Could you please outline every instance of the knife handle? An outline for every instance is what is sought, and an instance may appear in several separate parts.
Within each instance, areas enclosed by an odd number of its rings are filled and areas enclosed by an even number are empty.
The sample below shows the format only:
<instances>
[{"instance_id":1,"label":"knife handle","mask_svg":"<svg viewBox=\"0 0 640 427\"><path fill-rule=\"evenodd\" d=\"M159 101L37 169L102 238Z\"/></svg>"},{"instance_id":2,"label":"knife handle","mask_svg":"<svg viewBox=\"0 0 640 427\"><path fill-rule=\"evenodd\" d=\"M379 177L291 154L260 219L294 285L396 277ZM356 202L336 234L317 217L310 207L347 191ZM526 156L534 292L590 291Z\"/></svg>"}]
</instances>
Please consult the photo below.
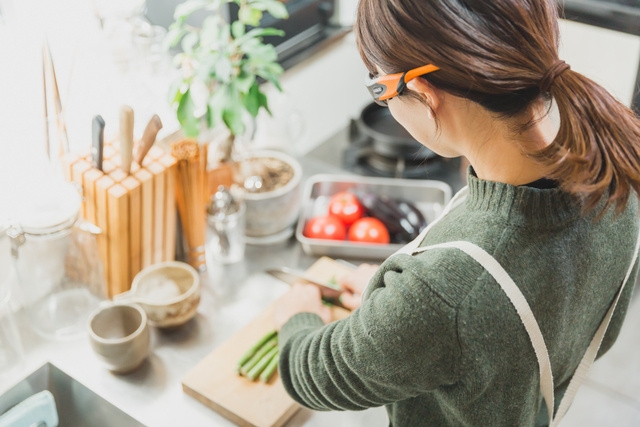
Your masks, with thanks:
<instances>
[{"instance_id":1,"label":"knife handle","mask_svg":"<svg viewBox=\"0 0 640 427\"><path fill-rule=\"evenodd\" d=\"M125 105L120 108L120 142L121 168L125 173L129 174L131 167L132 158L133 138L134 113L132 108L126 105Z\"/></svg>"},{"instance_id":2,"label":"knife handle","mask_svg":"<svg viewBox=\"0 0 640 427\"><path fill-rule=\"evenodd\" d=\"M103 170L103 158L104 136L105 122L101 115L98 115L93 118L92 123L92 146L91 150L93 167L101 171Z\"/></svg>"},{"instance_id":3,"label":"knife handle","mask_svg":"<svg viewBox=\"0 0 640 427\"><path fill-rule=\"evenodd\" d=\"M140 165L141 165L146 155L155 142L157 134L163 125L158 115L155 113L148 123L144 131L141 139L138 143L136 147L136 151L134 160Z\"/></svg>"}]
</instances>

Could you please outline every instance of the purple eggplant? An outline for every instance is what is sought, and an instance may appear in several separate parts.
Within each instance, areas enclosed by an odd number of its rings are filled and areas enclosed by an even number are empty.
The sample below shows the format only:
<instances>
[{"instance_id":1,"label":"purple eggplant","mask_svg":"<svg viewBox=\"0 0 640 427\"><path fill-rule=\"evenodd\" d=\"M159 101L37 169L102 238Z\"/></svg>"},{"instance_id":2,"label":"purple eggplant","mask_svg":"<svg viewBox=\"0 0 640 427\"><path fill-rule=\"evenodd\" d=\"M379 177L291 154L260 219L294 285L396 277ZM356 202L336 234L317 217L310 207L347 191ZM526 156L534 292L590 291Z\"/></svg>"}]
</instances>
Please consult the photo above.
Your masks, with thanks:
<instances>
[{"instance_id":1,"label":"purple eggplant","mask_svg":"<svg viewBox=\"0 0 640 427\"><path fill-rule=\"evenodd\" d=\"M358 194L359 200L365 208L368 215L379 219L389 231L392 243L405 243L414 239L426 226L426 221L421 213L412 203L405 200L399 200L377 195L372 193Z\"/></svg>"}]
</instances>

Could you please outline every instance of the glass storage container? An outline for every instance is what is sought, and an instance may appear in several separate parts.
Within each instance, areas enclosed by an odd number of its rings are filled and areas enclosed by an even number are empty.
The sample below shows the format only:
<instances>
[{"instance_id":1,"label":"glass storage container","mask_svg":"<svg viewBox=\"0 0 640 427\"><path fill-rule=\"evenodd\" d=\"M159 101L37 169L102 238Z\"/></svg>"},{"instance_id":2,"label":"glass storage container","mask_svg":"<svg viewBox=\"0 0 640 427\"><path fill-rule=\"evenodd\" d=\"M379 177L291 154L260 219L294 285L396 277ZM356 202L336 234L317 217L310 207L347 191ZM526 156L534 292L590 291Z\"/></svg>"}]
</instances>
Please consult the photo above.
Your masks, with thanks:
<instances>
[{"instance_id":1,"label":"glass storage container","mask_svg":"<svg viewBox=\"0 0 640 427\"><path fill-rule=\"evenodd\" d=\"M10 304L10 290L9 285L12 271L9 246L10 246L9 240L6 234L8 226L2 221L0 221L0 380L20 369L21 369L24 354L19 333Z\"/></svg>"},{"instance_id":2,"label":"glass storage container","mask_svg":"<svg viewBox=\"0 0 640 427\"><path fill-rule=\"evenodd\" d=\"M76 186L65 182L50 182L41 184L24 195L7 232L11 242L11 253L17 279L18 299L26 311L31 326L40 334L48 338L65 340L78 338L85 335L87 318L105 295L105 284L102 265L95 236L101 232L97 227L79 219L81 198Z\"/></svg>"}]
</instances>

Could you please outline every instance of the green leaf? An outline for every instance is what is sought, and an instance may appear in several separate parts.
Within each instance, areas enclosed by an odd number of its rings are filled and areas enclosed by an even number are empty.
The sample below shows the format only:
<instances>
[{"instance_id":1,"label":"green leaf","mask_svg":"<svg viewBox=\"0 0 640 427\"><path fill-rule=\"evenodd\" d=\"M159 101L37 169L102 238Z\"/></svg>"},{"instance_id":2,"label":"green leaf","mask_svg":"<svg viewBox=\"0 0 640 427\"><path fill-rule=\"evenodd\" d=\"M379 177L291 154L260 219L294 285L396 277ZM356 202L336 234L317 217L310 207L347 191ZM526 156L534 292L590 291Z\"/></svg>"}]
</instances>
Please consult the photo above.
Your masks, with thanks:
<instances>
[{"instance_id":1,"label":"green leaf","mask_svg":"<svg viewBox=\"0 0 640 427\"><path fill-rule=\"evenodd\" d=\"M181 79L177 79L172 82L168 92L169 102L171 106L179 105L180 101L184 94L183 90L184 86L184 81Z\"/></svg>"},{"instance_id":2,"label":"green leaf","mask_svg":"<svg viewBox=\"0 0 640 427\"><path fill-rule=\"evenodd\" d=\"M273 1L267 2L267 11L274 17L280 19L285 19L289 17L287 9L285 5L279 1Z\"/></svg>"},{"instance_id":3,"label":"green leaf","mask_svg":"<svg viewBox=\"0 0 640 427\"><path fill-rule=\"evenodd\" d=\"M208 121L211 128L215 127L222 119L222 115L225 105L227 101L228 92L226 86L219 85L215 91L211 94L207 107Z\"/></svg>"},{"instance_id":4,"label":"green leaf","mask_svg":"<svg viewBox=\"0 0 640 427\"><path fill-rule=\"evenodd\" d=\"M268 106L268 101L267 97L264 93L260 91L258 97L261 108L262 107L267 111L270 116L272 116L272 112L270 110Z\"/></svg>"},{"instance_id":5,"label":"green leaf","mask_svg":"<svg viewBox=\"0 0 640 427\"><path fill-rule=\"evenodd\" d=\"M241 6L238 13L238 17L239 21L246 25L257 27L259 24L262 17L262 11L246 6Z\"/></svg>"},{"instance_id":6,"label":"green leaf","mask_svg":"<svg viewBox=\"0 0 640 427\"><path fill-rule=\"evenodd\" d=\"M168 51L172 47L176 46L182 38L187 32L184 28L174 28L169 31L163 40L162 47L164 51Z\"/></svg>"},{"instance_id":7,"label":"green leaf","mask_svg":"<svg viewBox=\"0 0 640 427\"><path fill-rule=\"evenodd\" d=\"M182 18L183 19L187 17L197 10L203 8L207 3L207 1L201 0L189 0L179 5L175 8L174 15L174 19L178 20L178 19Z\"/></svg>"},{"instance_id":8,"label":"green leaf","mask_svg":"<svg viewBox=\"0 0 640 427\"><path fill-rule=\"evenodd\" d=\"M245 126L242 118L242 114L244 110L244 106L241 99L241 96L234 84L232 84L227 86L227 99L223 109L222 118L224 123L233 135L239 135L243 134L245 130Z\"/></svg>"},{"instance_id":9,"label":"green leaf","mask_svg":"<svg viewBox=\"0 0 640 427\"><path fill-rule=\"evenodd\" d=\"M186 137L194 137L198 135L199 127L199 120L195 117L194 112L195 107L189 90L187 90L181 98L177 110L177 118Z\"/></svg>"},{"instance_id":10,"label":"green leaf","mask_svg":"<svg viewBox=\"0 0 640 427\"><path fill-rule=\"evenodd\" d=\"M260 93L259 86L256 81L251 87L249 91L243 98L243 102L246 109L252 117L256 117L259 111L260 105L261 107L260 100Z\"/></svg>"},{"instance_id":11,"label":"green leaf","mask_svg":"<svg viewBox=\"0 0 640 427\"><path fill-rule=\"evenodd\" d=\"M194 45L195 46L198 42L198 35L194 32L188 32L190 33L186 34L182 40L181 46L184 52L188 54L193 52Z\"/></svg>"},{"instance_id":12,"label":"green leaf","mask_svg":"<svg viewBox=\"0 0 640 427\"><path fill-rule=\"evenodd\" d=\"M239 92L246 94L251 88L255 81L255 75L252 73L248 73L243 70L237 78L236 81L236 86Z\"/></svg>"},{"instance_id":13,"label":"green leaf","mask_svg":"<svg viewBox=\"0 0 640 427\"><path fill-rule=\"evenodd\" d=\"M259 44L249 44L248 48L244 50L250 58L255 61L265 63L273 62L277 61L277 53L273 45L267 44L257 43Z\"/></svg>"},{"instance_id":14,"label":"green leaf","mask_svg":"<svg viewBox=\"0 0 640 427\"><path fill-rule=\"evenodd\" d=\"M203 22L201 31L200 36L201 45L206 46L211 49L218 44L220 36L220 22L217 16L208 16Z\"/></svg>"},{"instance_id":15,"label":"green leaf","mask_svg":"<svg viewBox=\"0 0 640 427\"><path fill-rule=\"evenodd\" d=\"M282 87L280 86L279 79L279 75L274 73L270 70L267 68L264 68L256 70L256 74L268 81L272 83L279 91L282 91Z\"/></svg>"},{"instance_id":16,"label":"green leaf","mask_svg":"<svg viewBox=\"0 0 640 427\"><path fill-rule=\"evenodd\" d=\"M242 37L245 33L245 26L242 22L238 21L234 21L231 25L231 32L234 38L237 38Z\"/></svg>"},{"instance_id":17,"label":"green leaf","mask_svg":"<svg viewBox=\"0 0 640 427\"><path fill-rule=\"evenodd\" d=\"M215 65L215 74L217 79L222 82L228 83L231 77L232 65L228 57L221 55L218 59Z\"/></svg>"}]
</instances>

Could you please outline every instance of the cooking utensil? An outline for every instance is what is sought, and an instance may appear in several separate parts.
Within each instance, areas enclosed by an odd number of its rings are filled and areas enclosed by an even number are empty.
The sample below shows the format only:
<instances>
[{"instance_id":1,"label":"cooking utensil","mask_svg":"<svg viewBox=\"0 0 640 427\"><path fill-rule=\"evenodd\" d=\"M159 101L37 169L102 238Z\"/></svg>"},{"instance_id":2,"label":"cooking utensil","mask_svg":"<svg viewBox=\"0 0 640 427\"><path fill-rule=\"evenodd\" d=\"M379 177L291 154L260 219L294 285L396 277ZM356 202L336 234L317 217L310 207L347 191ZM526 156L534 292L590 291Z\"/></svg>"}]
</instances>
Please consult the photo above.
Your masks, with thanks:
<instances>
[{"instance_id":1,"label":"cooking utensil","mask_svg":"<svg viewBox=\"0 0 640 427\"><path fill-rule=\"evenodd\" d=\"M104 137L105 122L102 116L98 115L93 118L92 125L92 147L91 151L92 157L92 163L93 167L97 169L102 171L103 167L103 159Z\"/></svg>"},{"instance_id":2,"label":"cooking utensil","mask_svg":"<svg viewBox=\"0 0 640 427\"><path fill-rule=\"evenodd\" d=\"M416 160L423 160L436 158L438 155L414 139L405 128L393 118L389 108L382 107L374 103L372 103L363 109L359 118L357 121L357 125L363 136L371 138L373 143L373 151L381 155L396 158L410 158Z\"/></svg>"},{"instance_id":3,"label":"cooking utensil","mask_svg":"<svg viewBox=\"0 0 640 427\"><path fill-rule=\"evenodd\" d=\"M141 166L146 155L155 142L157 134L163 125L158 115L154 114L148 123L143 133L142 137L138 143L136 147L134 160Z\"/></svg>"},{"instance_id":4,"label":"cooking utensil","mask_svg":"<svg viewBox=\"0 0 640 427\"><path fill-rule=\"evenodd\" d=\"M131 167L132 158L133 138L134 114L133 109L127 105L123 105L120 110L120 147L121 163L120 167L125 173L129 174Z\"/></svg>"},{"instance_id":5,"label":"cooking utensil","mask_svg":"<svg viewBox=\"0 0 640 427\"><path fill-rule=\"evenodd\" d=\"M322 283L322 282L309 275L304 272L285 267L283 267L265 270L267 273L288 284L293 285L296 283L307 283L318 287L323 298L329 299L337 305L342 306L339 300L342 291L336 284L336 287L332 287L326 283Z\"/></svg>"},{"instance_id":6,"label":"cooking utensil","mask_svg":"<svg viewBox=\"0 0 640 427\"><path fill-rule=\"evenodd\" d=\"M59 142L59 157L69 152L69 143L68 136L64 119L62 104L57 82L56 74L52 56L48 43L45 41L43 44L43 60L45 64L45 75L47 66L51 79L53 91L53 100L55 108L55 113ZM45 76L45 82L46 80L46 74ZM48 129L47 131L47 137L48 135Z\"/></svg>"}]
</instances>

